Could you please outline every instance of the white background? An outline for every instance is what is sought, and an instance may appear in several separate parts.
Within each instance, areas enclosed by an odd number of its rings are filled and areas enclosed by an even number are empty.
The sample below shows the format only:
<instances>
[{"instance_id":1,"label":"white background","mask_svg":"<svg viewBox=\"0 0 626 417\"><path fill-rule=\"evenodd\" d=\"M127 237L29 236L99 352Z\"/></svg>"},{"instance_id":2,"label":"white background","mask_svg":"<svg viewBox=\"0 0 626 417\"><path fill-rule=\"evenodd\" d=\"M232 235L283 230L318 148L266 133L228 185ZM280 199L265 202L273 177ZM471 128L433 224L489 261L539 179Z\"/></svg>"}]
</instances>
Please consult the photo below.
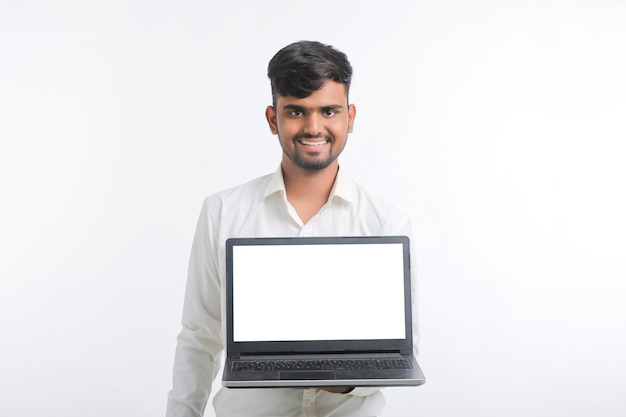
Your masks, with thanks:
<instances>
[{"instance_id":1,"label":"white background","mask_svg":"<svg viewBox=\"0 0 626 417\"><path fill-rule=\"evenodd\" d=\"M0 416L163 416L182 306L187 261L196 220L204 196L276 169L281 151L262 117L270 98L266 63L280 47L299 39L318 39L347 52L355 69L351 100L359 106L355 129L342 158L342 166L360 183L408 212L414 220L419 286L420 358L428 383L420 388L387 389L387 416L570 416L623 416L626 412L626 338L625 195L626 119L626 6L622 0L536 1L337 1L333 2L231 1L1 1L0 12Z\"/></svg>"}]
</instances>

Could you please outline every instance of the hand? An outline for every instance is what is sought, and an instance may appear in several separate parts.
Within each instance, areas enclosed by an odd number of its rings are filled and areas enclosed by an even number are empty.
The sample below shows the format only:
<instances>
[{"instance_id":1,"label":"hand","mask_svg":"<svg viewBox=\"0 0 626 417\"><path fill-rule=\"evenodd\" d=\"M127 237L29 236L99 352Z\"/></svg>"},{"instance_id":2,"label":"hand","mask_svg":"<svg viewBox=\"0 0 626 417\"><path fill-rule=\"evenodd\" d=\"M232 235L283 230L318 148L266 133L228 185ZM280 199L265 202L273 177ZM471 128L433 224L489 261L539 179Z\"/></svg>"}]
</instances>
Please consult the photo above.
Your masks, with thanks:
<instances>
[{"instance_id":1,"label":"hand","mask_svg":"<svg viewBox=\"0 0 626 417\"><path fill-rule=\"evenodd\" d=\"M346 394L350 392L355 388L353 387L333 387L323 388L324 387L320 388L328 392L340 394Z\"/></svg>"}]
</instances>

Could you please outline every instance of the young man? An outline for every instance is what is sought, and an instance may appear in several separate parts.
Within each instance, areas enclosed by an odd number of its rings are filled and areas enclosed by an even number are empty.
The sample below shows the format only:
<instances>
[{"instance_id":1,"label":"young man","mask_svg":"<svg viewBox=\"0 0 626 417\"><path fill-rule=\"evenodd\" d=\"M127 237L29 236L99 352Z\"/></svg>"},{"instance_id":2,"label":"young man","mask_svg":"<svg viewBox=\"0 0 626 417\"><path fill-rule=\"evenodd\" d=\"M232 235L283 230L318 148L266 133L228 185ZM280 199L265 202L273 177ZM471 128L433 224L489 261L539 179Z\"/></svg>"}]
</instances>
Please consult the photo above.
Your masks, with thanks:
<instances>
[{"instance_id":1,"label":"young man","mask_svg":"<svg viewBox=\"0 0 626 417\"><path fill-rule=\"evenodd\" d=\"M231 237L355 236L362 235L412 235L409 219L384 202L370 195L349 179L339 168L338 158L345 146L356 116L356 108L348 99L352 70L346 55L330 46L315 42L302 41L289 45L278 52L269 63L268 74L271 81L273 105L266 108L266 117L272 134L277 135L283 152L279 169L274 173L208 197L203 204L195 235L189 268L182 323L183 328L179 335L174 365L173 387L168 397L167 417L203 416L213 381L219 370L225 337L224 310L222 292L225 273L225 240ZM351 417L376 416L384 407L384 398L379 389L346 387L322 389L221 389L213 400L217 417L316 416ZM360 317L335 317L347 325ZM322 258L310 262L325 262Z\"/></svg>"}]
</instances>

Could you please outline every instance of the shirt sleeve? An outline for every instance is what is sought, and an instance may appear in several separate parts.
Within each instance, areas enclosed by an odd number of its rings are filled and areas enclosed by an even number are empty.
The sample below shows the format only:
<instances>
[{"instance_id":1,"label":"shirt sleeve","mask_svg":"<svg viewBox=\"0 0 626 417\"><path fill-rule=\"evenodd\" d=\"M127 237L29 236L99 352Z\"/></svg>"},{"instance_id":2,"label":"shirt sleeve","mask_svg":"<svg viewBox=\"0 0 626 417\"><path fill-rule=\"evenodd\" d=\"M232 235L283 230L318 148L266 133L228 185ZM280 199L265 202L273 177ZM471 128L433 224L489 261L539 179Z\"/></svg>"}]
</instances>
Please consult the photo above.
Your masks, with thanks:
<instances>
[{"instance_id":1,"label":"shirt sleeve","mask_svg":"<svg viewBox=\"0 0 626 417\"><path fill-rule=\"evenodd\" d=\"M166 417L201 417L206 406L214 379L219 370L220 360L224 345L221 335L221 287L218 270L217 256L218 252L216 231L209 214L209 199L203 205L197 225L191 252L183 310L182 329L178 335L173 370L173 389L169 392Z\"/></svg>"}]
</instances>

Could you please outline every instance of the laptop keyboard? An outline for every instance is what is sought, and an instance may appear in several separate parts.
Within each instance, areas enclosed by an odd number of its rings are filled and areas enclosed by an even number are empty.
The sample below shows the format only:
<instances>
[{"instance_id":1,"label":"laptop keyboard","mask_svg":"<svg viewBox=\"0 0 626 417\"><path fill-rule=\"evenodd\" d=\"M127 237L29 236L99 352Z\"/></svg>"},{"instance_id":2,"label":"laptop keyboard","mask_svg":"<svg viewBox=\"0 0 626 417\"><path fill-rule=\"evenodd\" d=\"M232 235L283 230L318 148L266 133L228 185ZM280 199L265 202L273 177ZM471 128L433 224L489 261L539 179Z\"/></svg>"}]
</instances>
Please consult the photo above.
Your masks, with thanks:
<instances>
[{"instance_id":1,"label":"laptop keyboard","mask_svg":"<svg viewBox=\"0 0 626 417\"><path fill-rule=\"evenodd\" d=\"M332 359L320 360L314 359L280 360L246 360L234 361L232 365L232 371L265 371L288 370L355 370L400 369L411 369L412 365L408 359L394 357L392 358L360 359Z\"/></svg>"}]
</instances>

